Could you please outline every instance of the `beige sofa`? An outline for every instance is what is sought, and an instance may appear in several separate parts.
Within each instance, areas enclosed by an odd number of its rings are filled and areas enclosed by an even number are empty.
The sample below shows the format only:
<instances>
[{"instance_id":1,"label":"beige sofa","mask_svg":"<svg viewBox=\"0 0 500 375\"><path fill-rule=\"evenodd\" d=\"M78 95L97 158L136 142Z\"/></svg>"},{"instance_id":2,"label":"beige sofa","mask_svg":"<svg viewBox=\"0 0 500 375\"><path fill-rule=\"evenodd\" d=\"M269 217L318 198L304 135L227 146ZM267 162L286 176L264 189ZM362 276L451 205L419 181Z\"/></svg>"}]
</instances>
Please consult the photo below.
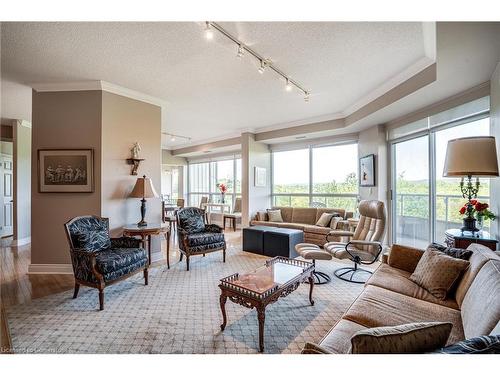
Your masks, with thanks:
<instances>
[{"instance_id":1,"label":"beige sofa","mask_svg":"<svg viewBox=\"0 0 500 375\"><path fill-rule=\"evenodd\" d=\"M271 209L280 209L283 220L283 222L277 222L261 221L257 220L257 215L250 223L251 226L260 225L296 229L304 231L304 242L318 244L316 245L323 246L326 242L326 235L333 229L329 227L325 227L315 226L316 223L323 213L338 213L344 220L353 216L353 212L347 212L343 209L333 208L300 208L276 206Z\"/></svg>"},{"instance_id":2,"label":"beige sofa","mask_svg":"<svg viewBox=\"0 0 500 375\"><path fill-rule=\"evenodd\" d=\"M392 326L414 322L427 322L432 321L451 322L453 326L447 345L466 339L482 335L500 334L500 257L487 247L473 243L468 248L474 252L470 259L470 265L457 285L452 297L445 300L438 299L409 279L423 253L422 250L396 245L392 247L389 255L366 283L364 290L338 322L320 342L318 350L334 353L349 353L351 344L350 339L357 331L367 328L383 326Z\"/></svg>"}]
</instances>

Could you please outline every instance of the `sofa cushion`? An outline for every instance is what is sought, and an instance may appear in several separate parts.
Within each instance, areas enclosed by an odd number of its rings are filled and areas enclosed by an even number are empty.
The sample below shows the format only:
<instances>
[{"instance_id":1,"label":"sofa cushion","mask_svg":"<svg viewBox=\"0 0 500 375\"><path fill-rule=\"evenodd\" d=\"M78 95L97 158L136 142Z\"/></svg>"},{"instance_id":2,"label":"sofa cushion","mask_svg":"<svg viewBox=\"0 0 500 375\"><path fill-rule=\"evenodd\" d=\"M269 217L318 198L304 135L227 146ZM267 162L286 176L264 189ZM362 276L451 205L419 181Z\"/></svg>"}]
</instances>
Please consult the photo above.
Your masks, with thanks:
<instances>
[{"instance_id":1,"label":"sofa cushion","mask_svg":"<svg viewBox=\"0 0 500 375\"><path fill-rule=\"evenodd\" d=\"M440 349L435 352L445 354L500 354L500 335L492 335L488 336L484 335L484 336L475 337L470 339L467 339L446 347Z\"/></svg>"},{"instance_id":2,"label":"sofa cushion","mask_svg":"<svg viewBox=\"0 0 500 375\"><path fill-rule=\"evenodd\" d=\"M468 290L461 305L462 318L464 327L465 337L469 338L477 336L490 334L498 323L500 319L500 260L490 260L481 268Z\"/></svg>"},{"instance_id":3,"label":"sofa cushion","mask_svg":"<svg viewBox=\"0 0 500 375\"><path fill-rule=\"evenodd\" d=\"M77 233L75 236L76 241L75 245L77 248L85 250L89 252L97 252L111 247L111 241L107 229L103 228L98 229L90 230L83 232Z\"/></svg>"},{"instance_id":4,"label":"sofa cushion","mask_svg":"<svg viewBox=\"0 0 500 375\"><path fill-rule=\"evenodd\" d=\"M141 248L115 248L101 251L96 256L96 267L99 272L105 275L138 263L142 263L148 260L147 259L146 250Z\"/></svg>"},{"instance_id":5,"label":"sofa cushion","mask_svg":"<svg viewBox=\"0 0 500 375\"><path fill-rule=\"evenodd\" d=\"M204 231L205 227L204 218L201 210L197 208L193 207L186 207L188 208L181 209L178 213L179 226L188 233L198 233Z\"/></svg>"},{"instance_id":6,"label":"sofa cushion","mask_svg":"<svg viewBox=\"0 0 500 375\"><path fill-rule=\"evenodd\" d=\"M345 215L345 211L344 209L330 208L316 208L316 221L320 218L323 213L337 214L335 215L337 215L343 219Z\"/></svg>"},{"instance_id":7,"label":"sofa cushion","mask_svg":"<svg viewBox=\"0 0 500 375\"><path fill-rule=\"evenodd\" d=\"M351 345L351 337L357 332L366 328L366 326L357 323L346 319L340 319L336 324L327 334L320 343L320 346L334 353L339 354L345 354L349 353Z\"/></svg>"},{"instance_id":8,"label":"sofa cushion","mask_svg":"<svg viewBox=\"0 0 500 375\"><path fill-rule=\"evenodd\" d=\"M291 222L296 223L308 224L313 225L316 223L316 215L317 209L315 208L293 208L292 217L292 218Z\"/></svg>"},{"instance_id":9,"label":"sofa cushion","mask_svg":"<svg viewBox=\"0 0 500 375\"><path fill-rule=\"evenodd\" d=\"M351 353L356 354L412 354L429 352L441 348L446 344L452 328L452 324L445 322L421 322L419 323L411 323L395 326L368 328L357 332L351 339Z\"/></svg>"},{"instance_id":10,"label":"sofa cushion","mask_svg":"<svg viewBox=\"0 0 500 375\"><path fill-rule=\"evenodd\" d=\"M443 300L446 299L448 292L459 278L464 270L469 266L469 262L461 259L453 258L439 251L428 248L424 253L410 279L427 290L436 297Z\"/></svg>"},{"instance_id":11,"label":"sofa cushion","mask_svg":"<svg viewBox=\"0 0 500 375\"><path fill-rule=\"evenodd\" d=\"M292 216L294 208L293 207L279 206L275 206L271 208L274 209L272 210L279 209L281 210L281 214L284 222L292 222Z\"/></svg>"},{"instance_id":12,"label":"sofa cushion","mask_svg":"<svg viewBox=\"0 0 500 375\"><path fill-rule=\"evenodd\" d=\"M373 285L412 297L434 303L438 304L458 310L459 308L457 302L452 298L448 298L444 300L438 299L426 290L409 279L411 274L412 273L392 267L386 264L381 264L378 268L366 283L366 285Z\"/></svg>"},{"instance_id":13,"label":"sofa cushion","mask_svg":"<svg viewBox=\"0 0 500 375\"><path fill-rule=\"evenodd\" d=\"M328 227L332 218L334 214L328 213L323 213L320 218L319 218L315 224L317 226L324 227Z\"/></svg>"},{"instance_id":14,"label":"sofa cushion","mask_svg":"<svg viewBox=\"0 0 500 375\"><path fill-rule=\"evenodd\" d=\"M434 321L449 322L454 325L447 343L451 344L464 339L464 335L460 311L426 301L421 300L372 285L367 285L362 293L345 314L343 318L368 327L391 326L409 323Z\"/></svg>"},{"instance_id":15,"label":"sofa cushion","mask_svg":"<svg viewBox=\"0 0 500 375\"><path fill-rule=\"evenodd\" d=\"M282 215L281 214L281 210L278 209L274 210L275 209L269 209L268 211L267 209L268 220L269 222L273 222L282 223L283 221Z\"/></svg>"},{"instance_id":16,"label":"sofa cushion","mask_svg":"<svg viewBox=\"0 0 500 375\"><path fill-rule=\"evenodd\" d=\"M395 244L393 244L390 251L388 258L388 264L392 267L396 268L412 273L415 269L418 263L424 252L423 250L411 247Z\"/></svg>"},{"instance_id":17,"label":"sofa cushion","mask_svg":"<svg viewBox=\"0 0 500 375\"><path fill-rule=\"evenodd\" d=\"M258 211L256 215L256 220L259 221L268 221L268 218L267 211Z\"/></svg>"},{"instance_id":18,"label":"sofa cushion","mask_svg":"<svg viewBox=\"0 0 500 375\"><path fill-rule=\"evenodd\" d=\"M469 251L470 249L473 253L469 259L470 264L468 269L464 273L459 282L456 289L455 296L457 303L461 306L464 298L470 286L481 268L485 263L491 259L495 259L499 260L500 258L497 254L490 249L482 245L476 244L471 244L468 248Z\"/></svg>"},{"instance_id":19,"label":"sofa cushion","mask_svg":"<svg viewBox=\"0 0 500 375\"><path fill-rule=\"evenodd\" d=\"M334 230L336 229L340 229L339 227L339 223L343 220L342 217L338 216L333 216L330 222L330 226L329 227Z\"/></svg>"},{"instance_id":20,"label":"sofa cushion","mask_svg":"<svg viewBox=\"0 0 500 375\"><path fill-rule=\"evenodd\" d=\"M433 243L428 246L428 248L443 252L443 253L452 257L465 260L469 260L470 256L472 255L472 251L468 249L464 249L451 247L447 247L437 243Z\"/></svg>"},{"instance_id":21,"label":"sofa cushion","mask_svg":"<svg viewBox=\"0 0 500 375\"><path fill-rule=\"evenodd\" d=\"M277 227L282 223L277 223L266 221L262 221L254 220L250 222L251 227L252 226L264 226Z\"/></svg>"}]
</instances>

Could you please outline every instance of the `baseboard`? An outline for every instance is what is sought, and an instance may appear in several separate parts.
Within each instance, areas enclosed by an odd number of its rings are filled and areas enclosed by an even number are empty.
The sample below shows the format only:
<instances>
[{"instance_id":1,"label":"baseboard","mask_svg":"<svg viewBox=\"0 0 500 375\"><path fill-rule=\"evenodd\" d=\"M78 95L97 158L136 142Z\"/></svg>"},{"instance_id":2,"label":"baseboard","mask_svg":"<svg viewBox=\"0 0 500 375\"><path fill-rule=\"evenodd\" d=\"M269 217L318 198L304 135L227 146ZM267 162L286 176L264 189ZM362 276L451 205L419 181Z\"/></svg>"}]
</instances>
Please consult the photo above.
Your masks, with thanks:
<instances>
[{"instance_id":1,"label":"baseboard","mask_svg":"<svg viewBox=\"0 0 500 375\"><path fill-rule=\"evenodd\" d=\"M13 240L10 245L11 246L17 247L26 245L31 243L31 237L28 237L20 239L16 240Z\"/></svg>"},{"instance_id":2,"label":"baseboard","mask_svg":"<svg viewBox=\"0 0 500 375\"><path fill-rule=\"evenodd\" d=\"M73 269L71 264L30 264L28 267L28 274L73 274Z\"/></svg>"}]
</instances>

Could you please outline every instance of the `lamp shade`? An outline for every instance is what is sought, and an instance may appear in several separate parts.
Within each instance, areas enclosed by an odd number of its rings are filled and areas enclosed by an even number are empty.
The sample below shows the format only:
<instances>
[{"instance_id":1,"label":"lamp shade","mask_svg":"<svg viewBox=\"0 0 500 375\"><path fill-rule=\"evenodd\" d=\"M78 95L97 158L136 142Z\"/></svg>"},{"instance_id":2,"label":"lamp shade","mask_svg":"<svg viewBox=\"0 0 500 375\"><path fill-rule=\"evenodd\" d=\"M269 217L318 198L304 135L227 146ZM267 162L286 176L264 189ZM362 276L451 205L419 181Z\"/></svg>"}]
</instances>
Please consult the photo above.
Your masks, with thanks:
<instances>
[{"instance_id":1,"label":"lamp shade","mask_svg":"<svg viewBox=\"0 0 500 375\"><path fill-rule=\"evenodd\" d=\"M470 176L479 176L494 177L499 176L495 138L491 136L483 136L479 137L468 137L450 140L448 143L443 173L443 177Z\"/></svg>"},{"instance_id":2,"label":"lamp shade","mask_svg":"<svg viewBox=\"0 0 500 375\"><path fill-rule=\"evenodd\" d=\"M138 178L132 191L129 196L133 198L152 198L159 197L154 187L150 178L143 176L142 178Z\"/></svg>"}]
</instances>

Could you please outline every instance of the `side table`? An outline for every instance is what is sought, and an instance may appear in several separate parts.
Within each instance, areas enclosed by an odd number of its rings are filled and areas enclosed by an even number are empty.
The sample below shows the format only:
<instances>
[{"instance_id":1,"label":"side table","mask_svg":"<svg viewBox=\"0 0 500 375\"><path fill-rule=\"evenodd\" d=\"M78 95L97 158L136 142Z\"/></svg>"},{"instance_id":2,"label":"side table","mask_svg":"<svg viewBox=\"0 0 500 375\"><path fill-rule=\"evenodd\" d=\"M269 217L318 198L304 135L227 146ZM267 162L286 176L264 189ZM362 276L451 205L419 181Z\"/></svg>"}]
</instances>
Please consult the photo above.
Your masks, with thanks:
<instances>
[{"instance_id":1,"label":"side table","mask_svg":"<svg viewBox=\"0 0 500 375\"><path fill-rule=\"evenodd\" d=\"M489 248L494 251L496 251L498 241L486 231L476 232L474 235L470 232L465 231L463 232L459 229L450 229L445 232L445 243L450 247L460 248L464 249L468 247L471 243L477 243L485 246Z\"/></svg>"},{"instance_id":2,"label":"side table","mask_svg":"<svg viewBox=\"0 0 500 375\"><path fill-rule=\"evenodd\" d=\"M168 226L165 226L160 223L148 223L147 226L142 226L140 227L136 224L127 225L123 227L123 235L131 237L141 237L143 248L147 248L148 252L148 260L150 266L151 264L151 236L164 234L167 244L167 266L170 270L169 258L170 242L170 230Z\"/></svg>"}]
</instances>

